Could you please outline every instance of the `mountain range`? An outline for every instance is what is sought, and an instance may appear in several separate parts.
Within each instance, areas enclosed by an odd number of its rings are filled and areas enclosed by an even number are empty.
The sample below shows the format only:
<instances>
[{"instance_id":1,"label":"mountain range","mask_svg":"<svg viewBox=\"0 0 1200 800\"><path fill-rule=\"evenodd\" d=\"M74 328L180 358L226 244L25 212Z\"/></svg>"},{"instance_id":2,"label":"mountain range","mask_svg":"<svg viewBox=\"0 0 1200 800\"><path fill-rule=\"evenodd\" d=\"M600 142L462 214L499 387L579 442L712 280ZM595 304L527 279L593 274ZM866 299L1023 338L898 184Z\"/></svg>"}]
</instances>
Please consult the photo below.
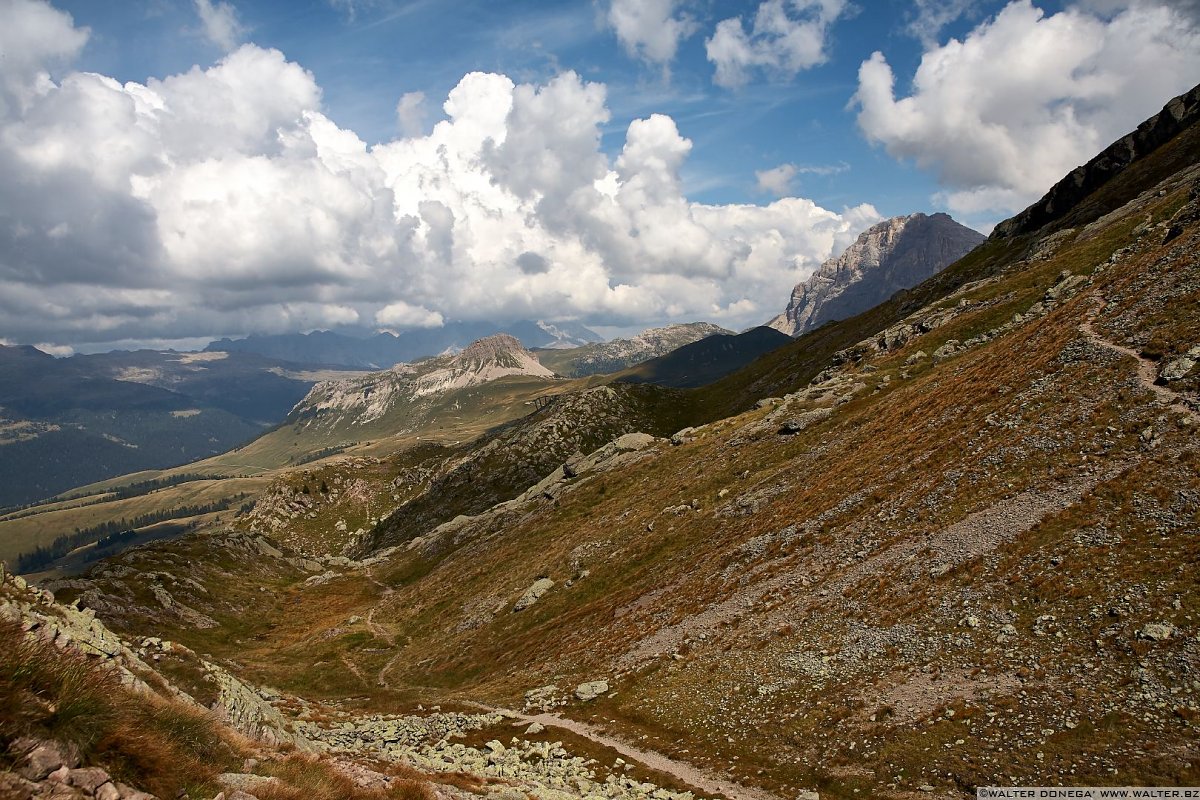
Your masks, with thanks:
<instances>
[{"instance_id":1,"label":"mountain range","mask_svg":"<svg viewBox=\"0 0 1200 800\"><path fill-rule=\"evenodd\" d=\"M263 432L266 420L279 420L315 381L290 373L276 361L268 365L258 358L215 358L207 355L147 352L56 359L30 346L0 348L0 506L33 502L83 484L139 470L168 467L227 450Z\"/></svg>"},{"instance_id":2,"label":"mountain range","mask_svg":"<svg viewBox=\"0 0 1200 800\"><path fill-rule=\"evenodd\" d=\"M254 353L274 359L298 363L373 370L385 369L398 364L462 350L474 341L501 333L511 335L528 348L571 348L602 341L603 337L576 322L554 323L520 321L501 324L486 322L450 322L438 328L412 330L399 333L381 332L362 338L331 331L316 331L306 334L259 335L238 339L220 339L205 347L206 352L231 352Z\"/></svg>"}]
</instances>

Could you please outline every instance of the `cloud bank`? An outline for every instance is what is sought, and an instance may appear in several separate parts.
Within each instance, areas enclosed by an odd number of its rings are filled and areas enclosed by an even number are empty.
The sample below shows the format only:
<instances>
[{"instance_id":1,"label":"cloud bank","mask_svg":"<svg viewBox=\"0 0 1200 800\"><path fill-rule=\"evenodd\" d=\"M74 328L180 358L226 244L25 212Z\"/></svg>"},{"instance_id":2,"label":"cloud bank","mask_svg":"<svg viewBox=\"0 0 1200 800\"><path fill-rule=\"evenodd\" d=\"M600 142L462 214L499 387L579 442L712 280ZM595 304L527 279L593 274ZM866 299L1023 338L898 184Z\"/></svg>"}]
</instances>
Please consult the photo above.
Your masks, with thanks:
<instances>
[{"instance_id":1,"label":"cloud bank","mask_svg":"<svg viewBox=\"0 0 1200 800\"><path fill-rule=\"evenodd\" d=\"M1057 180L1161 108L1165 100L1191 88L1200 77L1200 35L1189 3L1110 2L1098 0L1048 16L1027 0L1017 0L962 39L927 49L912 81L911 95L897 97L894 71L879 51L861 65L857 93L858 123L864 134L897 158L914 160L919 167L934 172L945 190L938 199L955 214L1005 216L1033 202Z\"/></svg>"},{"instance_id":2,"label":"cloud bank","mask_svg":"<svg viewBox=\"0 0 1200 800\"><path fill-rule=\"evenodd\" d=\"M445 117L425 136L417 132L418 97L401 100L398 113L412 135L372 147L322 114L321 91L312 74L277 51L244 43L210 67L124 85L101 74L57 71L79 54L89 35L68 16L37 0L0 0L0 45L7 58L0 99L0 333L15 340L78 344L301 330L349 324L389 327L438 325L445 319L576 318L600 324L703 317L741 326L768 318L793 284L880 216L868 204L838 212L789 196L767 205L710 206L691 202L681 192L680 171L692 146L669 116L633 120L615 159L600 150L601 127L609 120L605 87L567 71L544 84L517 84L503 74L466 74L444 101Z\"/></svg>"}]
</instances>

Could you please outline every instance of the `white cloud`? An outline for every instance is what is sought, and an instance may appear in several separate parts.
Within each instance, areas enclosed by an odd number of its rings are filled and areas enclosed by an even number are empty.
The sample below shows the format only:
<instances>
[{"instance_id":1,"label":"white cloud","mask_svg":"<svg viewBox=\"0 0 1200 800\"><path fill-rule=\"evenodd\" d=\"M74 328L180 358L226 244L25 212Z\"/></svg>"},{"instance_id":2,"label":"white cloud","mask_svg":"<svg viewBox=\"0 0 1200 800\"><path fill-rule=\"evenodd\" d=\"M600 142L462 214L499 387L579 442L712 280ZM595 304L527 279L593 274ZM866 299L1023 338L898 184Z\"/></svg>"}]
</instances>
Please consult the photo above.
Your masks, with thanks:
<instances>
[{"instance_id":1,"label":"white cloud","mask_svg":"<svg viewBox=\"0 0 1200 800\"><path fill-rule=\"evenodd\" d=\"M909 34L921 40L927 50L937 45L940 34L944 28L965 16L974 15L980 4L979 0L913 0L910 19L906 29Z\"/></svg>"},{"instance_id":2,"label":"white cloud","mask_svg":"<svg viewBox=\"0 0 1200 800\"><path fill-rule=\"evenodd\" d=\"M3 59L3 68L0 72L0 114L12 106L19 109L38 95L53 89L50 70L72 61L81 52L89 37L89 29L75 27L71 15L52 7L42 0L0 0L0 17L5 21L0 27L0 53Z\"/></svg>"},{"instance_id":3,"label":"white cloud","mask_svg":"<svg viewBox=\"0 0 1200 800\"><path fill-rule=\"evenodd\" d=\"M629 55L647 62L666 65L674 59L680 43L698 30L698 26L694 19L687 14L677 13L678 0L611 0L607 20L622 46Z\"/></svg>"},{"instance_id":4,"label":"white cloud","mask_svg":"<svg viewBox=\"0 0 1200 800\"><path fill-rule=\"evenodd\" d=\"M211 42L226 52L233 50L241 40L245 33L245 29L239 19L236 8L230 3L223 0L194 0L196 11L201 20L205 37Z\"/></svg>"},{"instance_id":5,"label":"white cloud","mask_svg":"<svg viewBox=\"0 0 1200 800\"><path fill-rule=\"evenodd\" d=\"M715 66L714 83L731 88L746 84L757 69L773 77L790 79L800 71L823 63L828 59L827 38L830 26L849 9L847 0L766 0L758 6L750 31L746 30L741 17L728 18L718 23L712 37L706 40L707 57Z\"/></svg>"},{"instance_id":6,"label":"white cloud","mask_svg":"<svg viewBox=\"0 0 1200 800\"><path fill-rule=\"evenodd\" d=\"M1075 7L1048 17L1027 0L1014 0L993 19L978 26L963 41L953 40L924 54L908 97L896 97L894 73L881 52L861 64L857 95L859 126L870 140L881 144L896 158L913 159L919 167L934 172L945 190L937 197L954 213L1008 213L1024 208L1068 172L1161 108L1167 99L1193 86L1200 76L1200 32L1175 10L1164 5L1134 4L1106 19Z\"/></svg>"},{"instance_id":7,"label":"white cloud","mask_svg":"<svg viewBox=\"0 0 1200 800\"><path fill-rule=\"evenodd\" d=\"M791 196L766 205L709 206L690 202L679 177L693 146L670 117L656 114L630 123L616 159L601 150L601 133L609 118L605 87L568 71L542 84L517 84L504 75L474 73L464 76L442 105L446 116L429 130L372 147L325 117L314 76L276 51L244 44L211 66L138 84L77 71L52 81L46 66L78 50L84 40L64 14L49 16L57 28L20 74L0 111L0 313L6 337L94 349L101 343L292 331L368 322L391 327L438 324L447 319L579 318L604 325L708 317L736 326L760 322L779 310L792 286L879 216L869 205L835 212Z\"/></svg>"},{"instance_id":8,"label":"white cloud","mask_svg":"<svg viewBox=\"0 0 1200 800\"><path fill-rule=\"evenodd\" d=\"M423 132L428 113L425 94L419 90L402 95L396 106L396 116L400 132L406 136L417 136Z\"/></svg>"},{"instance_id":9,"label":"white cloud","mask_svg":"<svg viewBox=\"0 0 1200 800\"><path fill-rule=\"evenodd\" d=\"M74 348L68 345L58 345L50 343L39 343L33 346L42 352L57 358L65 358L74 354Z\"/></svg>"},{"instance_id":10,"label":"white cloud","mask_svg":"<svg viewBox=\"0 0 1200 800\"><path fill-rule=\"evenodd\" d=\"M419 306L415 306L403 301L396 301L379 310L375 316L375 323L383 327L397 329L420 328L432 328L441 327L444 323L444 317L439 313Z\"/></svg>"},{"instance_id":11,"label":"white cloud","mask_svg":"<svg viewBox=\"0 0 1200 800\"><path fill-rule=\"evenodd\" d=\"M798 172L796 165L790 163L786 163L770 169L755 172L757 187L760 192L781 196L787 194L790 190L791 184Z\"/></svg>"}]
</instances>

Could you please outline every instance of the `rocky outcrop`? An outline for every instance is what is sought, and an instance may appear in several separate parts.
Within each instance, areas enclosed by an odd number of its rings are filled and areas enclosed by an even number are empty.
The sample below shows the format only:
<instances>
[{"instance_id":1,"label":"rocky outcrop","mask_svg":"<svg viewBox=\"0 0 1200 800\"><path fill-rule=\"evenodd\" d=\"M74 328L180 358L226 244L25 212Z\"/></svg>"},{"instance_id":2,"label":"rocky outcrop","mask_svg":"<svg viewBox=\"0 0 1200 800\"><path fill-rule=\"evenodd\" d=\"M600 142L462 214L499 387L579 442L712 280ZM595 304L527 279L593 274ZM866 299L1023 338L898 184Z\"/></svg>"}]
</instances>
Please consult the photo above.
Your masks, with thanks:
<instances>
[{"instance_id":1,"label":"rocky outcrop","mask_svg":"<svg viewBox=\"0 0 1200 800\"><path fill-rule=\"evenodd\" d=\"M997 225L992 234L993 239L1003 239L1038 231L1060 219L1078 206L1081 201L1126 170L1131 164L1145 157L1200 120L1200 84L1186 93L1169 101L1162 111L1145 121L1135 130L1115 142L1090 161L1074 170L1056 184L1039 200L1017 215Z\"/></svg>"},{"instance_id":2,"label":"rocky outcrop","mask_svg":"<svg viewBox=\"0 0 1200 800\"><path fill-rule=\"evenodd\" d=\"M532 606L556 584L552 579L546 578L541 578L536 581L521 596L513 607L513 612L520 612Z\"/></svg>"},{"instance_id":3,"label":"rocky outcrop","mask_svg":"<svg viewBox=\"0 0 1200 800\"><path fill-rule=\"evenodd\" d=\"M913 287L945 268L985 240L983 235L956 222L946 214L927 215L918 213L884 221L868 229L838 257L827 261L806 281L796 286L786 311L770 322L769 326L792 336L798 336L829 321L845 319L867 310L884 301L900 290Z\"/></svg>"}]
</instances>

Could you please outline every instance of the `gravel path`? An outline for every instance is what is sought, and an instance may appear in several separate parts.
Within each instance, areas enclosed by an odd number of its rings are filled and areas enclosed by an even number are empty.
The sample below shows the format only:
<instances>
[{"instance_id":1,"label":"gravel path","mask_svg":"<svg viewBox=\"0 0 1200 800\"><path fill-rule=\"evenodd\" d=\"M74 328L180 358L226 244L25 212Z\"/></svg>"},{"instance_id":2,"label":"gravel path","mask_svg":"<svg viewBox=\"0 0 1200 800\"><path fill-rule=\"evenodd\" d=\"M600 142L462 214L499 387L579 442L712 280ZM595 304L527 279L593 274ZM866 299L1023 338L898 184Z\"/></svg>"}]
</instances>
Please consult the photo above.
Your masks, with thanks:
<instances>
[{"instance_id":1,"label":"gravel path","mask_svg":"<svg viewBox=\"0 0 1200 800\"><path fill-rule=\"evenodd\" d=\"M776 796L764 790L748 787L730 780L708 775L689 763L678 761L655 751L643 749L605 733L588 724L552 713L539 713L535 715L528 715L504 709L472 703L482 709L501 714L512 719L566 730L609 748L651 769L671 776L709 796L718 795L733 800L780 800Z\"/></svg>"},{"instance_id":2,"label":"gravel path","mask_svg":"<svg viewBox=\"0 0 1200 800\"><path fill-rule=\"evenodd\" d=\"M1142 356L1138 351L1111 341L1096 331L1093 324L1105 301L1098 295L1093 295L1093 305L1086 318L1080 325L1080 330L1091 343L1118 354L1135 359L1137 366L1137 376L1140 384L1154 394L1160 403L1167 406L1172 410L1187 416L1195 422L1200 422L1200 414L1189 406L1180 394L1165 386L1157 384L1158 368L1155 362Z\"/></svg>"}]
</instances>

